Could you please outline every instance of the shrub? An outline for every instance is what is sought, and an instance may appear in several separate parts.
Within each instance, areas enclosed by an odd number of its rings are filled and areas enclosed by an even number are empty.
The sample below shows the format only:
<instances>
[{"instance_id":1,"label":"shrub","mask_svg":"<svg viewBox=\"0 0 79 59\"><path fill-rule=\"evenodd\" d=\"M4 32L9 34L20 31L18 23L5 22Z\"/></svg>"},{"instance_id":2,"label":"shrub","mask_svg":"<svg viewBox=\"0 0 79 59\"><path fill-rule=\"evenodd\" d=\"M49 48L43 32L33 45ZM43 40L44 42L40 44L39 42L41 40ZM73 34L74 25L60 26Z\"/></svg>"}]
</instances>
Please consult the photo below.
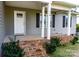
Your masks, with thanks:
<instances>
[{"instance_id":1,"label":"shrub","mask_svg":"<svg viewBox=\"0 0 79 59\"><path fill-rule=\"evenodd\" d=\"M46 53L51 54L52 52L56 51L56 46L52 46L50 43L46 43L45 49L46 47Z\"/></svg>"},{"instance_id":2,"label":"shrub","mask_svg":"<svg viewBox=\"0 0 79 59\"><path fill-rule=\"evenodd\" d=\"M73 45L77 43L78 39L78 37L76 35L71 42Z\"/></svg>"},{"instance_id":3,"label":"shrub","mask_svg":"<svg viewBox=\"0 0 79 59\"><path fill-rule=\"evenodd\" d=\"M79 32L79 24L76 24L76 31Z\"/></svg>"},{"instance_id":4,"label":"shrub","mask_svg":"<svg viewBox=\"0 0 79 59\"><path fill-rule=\"evenodd\" d=\"M59 38L55 37L53 37L50 39L50 43L46 43L45 49L46 47L46 52L49 54L54 53L52 52L56 51L56 48L60 45L60 41Z\"/></svg>"},{"instance_id":5,"label":"shrub","mask_svg":"<svg viewBox=\"0 0 79 59\"><path fill-rule=\"evenodd\" d=\"M52 37L50 41L50 42L52 45L57 47L60 46L60 39L57 37Z\"/></svg>"},{"instance_id":6,"label":"shrub","mask_svg":"<svg viewBox=\"0 0 79 59\"><path fill-rule=\"evenodd\" d=\"M2 47L2 56L9 57L19 57L23 56L23 55L22 51L24 51L20 48L18 43L20 42L18 41L16 42L12 41L8 43L3 43L1 49Z\"/></svg>"}]
</instances>

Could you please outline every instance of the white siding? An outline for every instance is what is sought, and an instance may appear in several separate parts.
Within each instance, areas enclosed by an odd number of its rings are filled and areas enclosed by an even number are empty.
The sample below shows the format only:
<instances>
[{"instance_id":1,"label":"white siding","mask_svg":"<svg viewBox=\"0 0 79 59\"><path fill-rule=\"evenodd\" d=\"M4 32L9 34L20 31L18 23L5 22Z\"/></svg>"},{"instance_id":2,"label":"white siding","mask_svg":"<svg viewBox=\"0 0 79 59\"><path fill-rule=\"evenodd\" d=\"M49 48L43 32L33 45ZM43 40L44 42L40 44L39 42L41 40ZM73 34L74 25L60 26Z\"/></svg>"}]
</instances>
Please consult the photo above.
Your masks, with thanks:
<instances>
[{"instance_id":1,"label":"white siding","mask_svg":"<svg viewBox=\"0 0 79 59\"><path fill-rule=\"evenodd\" d=\"M63 24L63 15L66 15L64 14L56 14L55 17L55 28L51 27L51 36L57 33L62 34L67 34L67 27L65 27L63 28L62 24L63 26L62 22ZM32 35L41 36L41 28L36 28L36 24L35 13L34 14L30 14L29 18L30 17L29 21L27 18L27 33L28 31L27 35ZM76 32L76 16L72 16L72 21L71 34L75 34Z\"/></svg>"},{"instance_id":2,"label":"white siding","mask_svg":"<svg viewBox=\"0 0 79 59\"><path fill-rule=\"evenodd\" d=\"M39 27L40 28L36 28L36 12L31 12L33 13L29 12L26 19L27 24L26 22L26 29L27 27L26 32L27 36L28 35L41 36L41 28Z\"/></svg>"},{"instance_id":3,"label":"white siding","mask_svg":"<svg viewBox=\"0 0 79 59\"><path fill-rule=\"evenodd\" d=\"M63 24L63 15L66 15L64 14L56 14L55 24L55 28L51 28L51 33L52 35L56 33L65 34L67 34L67 27L65 27L63 28L62 24L63 26L62 22ZM71 30L71 34L76 34L76 16L74 15L72 15L72 25Z\"/></svg>"},{"instance_id":4,"label":"white siding","mask_svg":"<svg viewBox=\"0 0 79 59\"><path fill-rule=\"evenodd\" d=\"M56 14L55 21L55 28L51 30L52 34L58 33L61 34L66 34L67 32L66 28L63 28L62 25L63 18L63 14Z\"/></svg>"},{"instance_id":5,"label":"white siding","mask_svg":"<svg viewBox=\"0 0 79 59\"><path fill-rule=\"evenodd\" d=\"M13 20L15 19L13 18L13 12L14 12L14 10L22 10L22 11L26 11L26 35L31 35L31 36L41 36L41 27L38 28L36 28L36 13L41 13L41 11L37 11L37 10L25 9L25 8L23 9L23 8L13 8L13 7L6 7L6 10L5 10L6 13L5 14L6 16L5 16L5 22L6 22L6 35L13 35L13 32L14 31L13 28L14 28L13 23L14 21ZM63 22L62 22L63 21L63 15L66 15L64 13L57 14L55 15L55 28L51 27L51 36L54 35L55 33L60 33L60 34L67 34L67 27L64 27L63 29L62 24ZM76 16L75 15L72 17L72 27L71 27L71 34L75 34L76 33L76 29L75 28L77 27L75 25L76 25ZM45 28L45 35L46 35L46 28ZM9 12L8 12L9 11ZM8 14L8 15L7 14Z\"/></svg>"},{"instance_id":6,"label":"white siding","mask_svg":"<svg viewBox=\"0 0 79 59\"><path fill-rule=\"evenodd\" d=\"M74 16L72 18L72 25L71 30L71 34L76 34L76 24L77 18L78 17Z\"/></svg>"}]
</instances>

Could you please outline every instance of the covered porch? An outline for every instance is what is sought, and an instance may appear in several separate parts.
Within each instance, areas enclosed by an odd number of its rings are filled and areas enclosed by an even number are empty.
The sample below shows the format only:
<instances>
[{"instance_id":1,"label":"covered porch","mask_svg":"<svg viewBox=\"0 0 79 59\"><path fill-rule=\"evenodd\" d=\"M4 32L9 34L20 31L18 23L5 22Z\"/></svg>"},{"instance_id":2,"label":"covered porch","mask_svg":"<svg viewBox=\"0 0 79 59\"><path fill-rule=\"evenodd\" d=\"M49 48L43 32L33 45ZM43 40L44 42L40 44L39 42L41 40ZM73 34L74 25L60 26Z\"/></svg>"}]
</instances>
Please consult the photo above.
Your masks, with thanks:
<instances>
[{"instance_id":1,"label":"covered porch","mask_svg":"<svg viewBox=\"0 0 79 59\"><path fill-rule=\"evenodd\" d=\"M21 1L17 2L19 1L15 2L12 2L8 1L6 2L5 3L5 9L4 7L5 11L5 24L6 30L5 28L6 34L6 36L17 36L18 39L29 39L27 40L34 39L44 39L45 37L50 40L51 35L52 36L65 35L71 36L69 35L71 35L70 31L71 33L70 22L71 18L71 14L75 14L72 9L76 7L75 6L71 4L70 3L69 8L65 7L62 6L63 4L60 3L64 3L65 2L51 2L53 1L49 2L28 2L30 1L24 2L19 2ZM68 26L62 31L67 33L63 34L62 33L60 28L52 28L51 25L51 15L54 14L59 14L57 15L61 14L64 13L68 15ZM15 11L25 11L25 15L26 13L25 18L26 18L25 21L26 23L24 25L24 29L22 29L23 31L22 32L24 32L20 34L22 35L20 36L17 35L21 35L17 33L15 28L16 28L15 22L14 18L15 20L14 15L15 17L14 12ZM39 19L40 21L40 18L38 16L36 17L36 13L41 13L41 20L42 18L41 22L40 24L37 20L36 22L36 18ZM47 21L45 25L45 22L45 15L47 15ZM59 20L57 16L56 19L57 17L57 21L54 23L59 23L58 20ZM35 24L39 23L40 25L40 27L37 25ZM56 29L60 29L60 30L55 32ZM59 3L59 5L61 4L61 6L60 6L56 5L57 4ZM21 27L17 27L20 29L21 29ZM19 31L20 33L21 31L22 30ZM67 6L66 4L65 6Z\"/></svg>"},{"instance_id":2,"label":"covered porch","mask_svg":"<svg viewBox=\"0 0 79 59\"><path fill-rule=\"evenodd\" d=\"M67 16L68 16L67 25L66 29L64 30L64 33L66 31L66 33L64 34L61 33L61 30L60 30L60 33L56 33L52 35L53 37L55 34L59 34L55 36L69 36L74 34L71 34L71 21L72 19L71 18L72 18L72 14L78 14L75 11L76 10L76 6L71 4L67 4L67 5L65 5L65 2L58 1L58 2L54 1L53 2L51 1L51 2L49 2L48 4L42 7L42 32L41 32L41 37L45 37L45 35L44 35L44 30L46 29L44 27L45 27L45 24L44 25L45 17L44 16L46 14L45 9L46 8L47 11L47 36L46 37L47 37L47 39L49 39L50 40L51 37L51 32L53 31L51 30L51 15L52 15L52 11L56 13L61 13L62 14L62 13L66 13ZM68 6L69 5L69 8L67 8L62 6ZM58 26L62 24L59 24ZM56 5L56 4L58 4ZM58 5L60 5L58 6ZM58 23L58 21L57 22ZM57 19L58 20L58 19ZM72 24L73 25L73 24ZM58 28L57 28L58 29ZM60 29L60 28L59 29ZM64 39L65 39L65 38Z\"/></svg>"}]
</instances>

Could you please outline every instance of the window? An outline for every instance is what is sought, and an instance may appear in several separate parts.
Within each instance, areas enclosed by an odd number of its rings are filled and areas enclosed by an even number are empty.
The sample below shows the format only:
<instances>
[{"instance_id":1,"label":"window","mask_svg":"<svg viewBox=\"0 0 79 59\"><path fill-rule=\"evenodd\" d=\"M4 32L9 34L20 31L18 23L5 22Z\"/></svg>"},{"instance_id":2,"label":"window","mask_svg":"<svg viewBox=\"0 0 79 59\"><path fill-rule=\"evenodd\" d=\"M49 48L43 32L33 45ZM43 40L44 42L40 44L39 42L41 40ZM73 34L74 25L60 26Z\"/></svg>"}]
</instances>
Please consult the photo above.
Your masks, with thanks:
<instances>
[{"instance_id":1,"label":"window","mask_svg":"<svg viewBox=\"0 0 79 59\"><path fill-rule=\"evenodd\" d=\"M55 25L55 15L52 15L52 26L54 29Z\"/></svg>"},{"instance_id":2,"label":"window","mask_svg":"<svg viewBox=\"0 0 79 59\"><path fill-rule=\"evenodd\" d=\"M36 27L39 28L40 24L40 13L36 13Z\"/></svg>"},{"instance_id":3,"label":"window","mask_svg":"<svg viewBox=\"0 0 79 59\"><path fill-rule=\"evenodd\" d=\"M63 16L63 28L68 26L68 16ZM72 25L72 17L71 15L70 26L71 28Z\"/></svg>"},{"instance_id":4,"label":"window","mask_svg":"<svg viewBox=\"0 0 79 59\"><path fill-rule=\"evenodd\" d=\"M53 27L54 29L55 25L55 15L53 15L51 16L50 27ZM47 22L48 18L47 20L47 15L43 16L45 17L44 21L44 25L46 29L47 27ZM42 25L42 15L40 13L40 28Z\"/></svg>"},{"instance_id":5,"label":"window","mask_svg":"<svg viewBox=\"0 0 79 59\"><path fill-rule=\"evenodd\" d=\"M65 27L65 16L63 16L63 27Z\"/></svg>"},{"instance_id":6,"label":"window","mask_svg":"<svg viewBox=\"0 0 79 59\"><path fill-rule=\"evenodd\" d=\"M72 26L72 17L71 15L70 26L71 28Z\"/></svg>"},{"instance_id":7,"label":"window","mask_svg":"<svg viewBox=\"0 0 79 59\"><path fill-rule=\"evenodd\" d=\"M65 28L66 27L68 26L68 16L64 16L66 17L65 23L66 22Z\"/></svg>"},{"instance_id":8,"label":"window","mask_svg":"<svg viewBox=\"0 0 79 59\"><path fill-rule=\"evenodd\" d=\"M67 27L68 23L68 16L63 16L63 28L66 27Z\"/></svg>"},{"instance_id":9,"label":"window","mask_svg":"<svg viewBox=\"0 0 79 59\"><path fill-rule=\"evenodd\" d=\"M45 17L44 22L44 26L47 27L47 15L43 16ZM42 14L40 14L40 27L42 27Z\"/></svg>"},{"instance_id":10,"label":"window","mask_svg":"<svg viewBox=\"0 0 79 59\"><path fill-rule=\"evenodd\" d=\"M17 17L22 17L24 15L21 13L17 13Z\"/></svg>"}]
</instances>

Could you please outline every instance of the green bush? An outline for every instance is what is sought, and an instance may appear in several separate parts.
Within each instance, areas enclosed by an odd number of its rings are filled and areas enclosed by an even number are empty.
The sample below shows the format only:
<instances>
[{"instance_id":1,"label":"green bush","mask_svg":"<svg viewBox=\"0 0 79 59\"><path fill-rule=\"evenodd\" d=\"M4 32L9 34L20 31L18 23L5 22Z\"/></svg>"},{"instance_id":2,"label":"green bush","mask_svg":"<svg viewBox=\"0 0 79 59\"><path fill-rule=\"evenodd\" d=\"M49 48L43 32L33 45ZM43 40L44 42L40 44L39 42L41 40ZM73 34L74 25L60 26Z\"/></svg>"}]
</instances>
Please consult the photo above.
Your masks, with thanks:
<instances>
[{"instance_id":1,"label":"green bush","mask_svg":"<svg viewBox=\"0 0 79 59\"><path fill-rule=\"evenodd\" d=\"M3 43L1 49L2 47L2 56L9 57L19 57L23 56L22 50L23 51L19 46L18 43L20 42L18 41L16 42Z\"/></svg>"},{"instance_id":2,"label":"green bush","mask_svg":"<svg viewBox=\"0 0 79 59\"><path fill-rule=\"evenodd\" d=\"M56 47L60 46L60 39L57 37L52 37L50 41L50 43L52 46L56 46Z\"/></svg>"},{"instance_id":3,"label":"green bush","mask_svg":"<svg viewBox=\"0 0 79 59\"><path fill-rule=\"evenodd\" d=\"M55 51L56 51L56 46L52 46L50 43L46 43L46 48L45 46L46 50L46 53L50 54Z\"/></svg>"},{"instance_id":4,"label":"green bush","mask_svg":"<svg viewBox=\"0 0 79 59\"><path fill-rule=\"evenodd\" d=\"M73 45L77 43L78 39L78 37L76 35L71 42Z\"/></svg>"},{"instance_id":5,"label":"green bush","mask_svg":"<svg viewBox=\"0 0 79 59\"><path fill-rule=\"evenodd\" d=\"M76 24L76 31L79 32L79 24Z\"/></svg>"},{"instance_id":6,"label":"green bush","mask_svg":"<svg viewBox=\"0 0 79 59\"><path fill-rule=\"evenodd\" d=\"M49 54L54 53L52 52L56 51L56 49L59 45L60 47L60 42L59 38L55 37L53 37L50 39L50 43L46 43L45 48L46 48L46 52Z\"/></svg>"}]
</instances>

